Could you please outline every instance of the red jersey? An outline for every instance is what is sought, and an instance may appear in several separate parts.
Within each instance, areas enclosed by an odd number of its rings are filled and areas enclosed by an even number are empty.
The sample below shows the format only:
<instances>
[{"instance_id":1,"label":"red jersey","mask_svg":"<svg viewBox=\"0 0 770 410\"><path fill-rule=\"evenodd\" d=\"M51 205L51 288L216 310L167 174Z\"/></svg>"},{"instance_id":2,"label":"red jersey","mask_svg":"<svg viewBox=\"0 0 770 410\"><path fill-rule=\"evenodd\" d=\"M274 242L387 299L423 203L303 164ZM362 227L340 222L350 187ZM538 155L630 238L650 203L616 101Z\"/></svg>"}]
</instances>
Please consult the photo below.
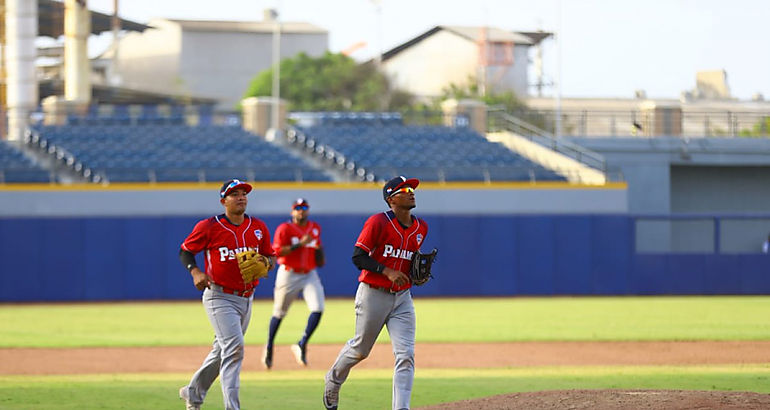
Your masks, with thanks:
<instances>
[{"instance_id":1,"label":"red jersey","mask_svg":"<svg viewBox=\"0 0 770 410\"><path fill-rule=\"evenodd\" d=\"M280 255L280 248L289 245L297 244L305 234L308 234L314 239L304 246L298 248L286 255L278 257L278 263L285 266L296 273L307 273L316 268L315 250L322 247L320 233L321 235L321 228L319 224L313 221L308 220L305 226L301 226L291 221L280 224L277 228L274 234L273 245L273 249L276 255Z\"/></svg>"},{"instance_id":2,"label":"red jersey","mask_svg":"<svg viewBox=\"0 0 770 410\"><path fill-rule=\"evenodd\" d=\"M399 223L393 211L382 212L368 218L356 242L355 246L367 251L373 259L389 268L408 274L411 267L411 258L414 252L418 251L427 234L428 227L424 220L412 215L412 225L405 229ZM363 269L358 280L374 286L387 288L397 291L411 287L411 283L397 287L383 274Z\"/></svg>"},{"instance_id":3,"label":"red jersey","mask_svg":"<svg viewBox=\"0 0 770 410\"><path fill-rule=\"evenodd\" d=\"M208 277L215 283L221 286L237 290L247 290L253 288L259 283L258 279L251 283L244 283L235 256L236 252L252 249L265 256L275 256L270 244L270 234L264 222L259 219L245 215L244 222L237 226L233 224L222 214L198 222L180 247L185 250L195 254L205 250L205 271Z\"/></svg>"}]
</instances>

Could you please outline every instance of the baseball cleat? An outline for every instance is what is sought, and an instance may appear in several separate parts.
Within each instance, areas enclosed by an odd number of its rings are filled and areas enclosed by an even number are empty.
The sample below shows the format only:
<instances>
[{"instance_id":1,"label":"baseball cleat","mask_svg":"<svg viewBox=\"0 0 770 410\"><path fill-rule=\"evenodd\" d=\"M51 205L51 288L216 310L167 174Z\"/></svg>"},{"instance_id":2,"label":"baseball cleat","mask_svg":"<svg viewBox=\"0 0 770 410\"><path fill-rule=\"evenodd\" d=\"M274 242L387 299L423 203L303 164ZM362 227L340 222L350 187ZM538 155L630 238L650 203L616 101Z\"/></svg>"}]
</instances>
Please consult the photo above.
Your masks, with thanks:
<instances>
[{"instance_id":1,"label":"baseball cleat","mask_svg":"<svg viewBox=\"0 0 770 410\"><path fill-rule=\"evenodd\" d=\"M263 351L261 362L265 368L265 369L269 370L272 368L273 360L273 352L272 348L268 349L267 346Z\"/></svg>"},{"instance_id":2,"label":"baseball cleat","mask_svg":"<svg viewBox=\"0 0 770 410\"><path fill-rule=\"evenodd\" d=\"M306 347L299 344L294 344L291 346L291 350L298 364L303 366L307 366L306 353Z\"/></svg>"},{"instance_id":3,"label":"baseball cleat","mask_svg":"<svg viewBox=\"0 0 770 410\"><path fill-rule=\"evenodd\" d=\"M200 410L200 406L199 404L195 404L189 401L188 386L184 386L179 389L179 395L180 399L185 400L186 410Z\"/></svg>"},{"instance_id":4,"label":"baseball cleat","mask_svg":"<svg viewBox=\"0 0 770 410\"><path fill-rule=\"evenodd\" d=\"M338 408L339 390L339 386L336 386L332 383L327 382L325 385L325 392L323 398L323 402L325 409L330 410L337 410Z\"/></svg>"}]
</instances>

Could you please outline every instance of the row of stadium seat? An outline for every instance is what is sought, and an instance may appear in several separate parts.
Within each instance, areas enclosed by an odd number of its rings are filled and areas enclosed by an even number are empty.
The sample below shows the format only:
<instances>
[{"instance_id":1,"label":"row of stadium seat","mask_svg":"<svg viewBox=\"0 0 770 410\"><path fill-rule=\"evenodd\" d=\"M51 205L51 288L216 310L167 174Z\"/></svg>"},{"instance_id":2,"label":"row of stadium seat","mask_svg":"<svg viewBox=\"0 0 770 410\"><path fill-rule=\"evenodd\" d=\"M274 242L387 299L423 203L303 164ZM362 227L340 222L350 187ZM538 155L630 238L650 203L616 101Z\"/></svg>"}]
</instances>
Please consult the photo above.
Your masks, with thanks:
<instances>
[{"instance_id":1,"label":"row of stadium seat","mask_svg":"<svg viewBox=\"0 0 770 410\"><path fill-rule=\"evenodd\" d=\"M441 126L406 126L402 125L380 126L352 125L334 126L324 125L300 127L288 135L290 141L316 153L335 165L352 173L360 179L386 179L399 174L420 175L428 181L564 181L565 178L509 150L498 143L493 143L469 128L453 128Z\"/></svg>"},{"instance_id":2,"label":"row of stadium seat","mask_svg":"<svg viewBox=\"0 0 770 410\"><path fill-rule=\"evenodd\" d=\"M218 181L238 176L251 180L294 181L330 181L329 177L283 149L239 128L219 126L197 127L158 125L132 126L97 126L78 125L74 126L40 127L29 137L28 143L56 156L86 178L95 182Z\"/></svg>"},{"instance_id":3,"label":"row of stadium seat","mask_svg":"<svg viewBox=\"0 0 770 410\"><path fill-rule=\"evenodd\" d=\"M166 124L139 125L103 124L95 125L37 126L27 139L28 144L42 150L92 181L216 181L236 176L252 180L303 181L330 181L325 172L307 164L289 150L272 144L237 127L223 126L190 126ZM400 115L385 113L306 113L316 120L318 125L298 126L286 135L297 148L316 154L325 166L347 172L354 179L367 180L386 179L401 173L419 176L428 181L500 181L565 180L558 175L467 128L457 127L403 125ZM220 178L220 172L232 174Z\"/></svg>"},{"instance_id":4,"label":"row of stadium seat","mask_svg":"<svg viewBox=\"0 0 770 410\"><path fill-rule=\"evenodd\" d=\"M51 182L51 177L50 173L33 162L28 158L16 147L9 142L4 140L0 140L0 179L0 183L39 182Z\"/></svg>"}]
</instances>

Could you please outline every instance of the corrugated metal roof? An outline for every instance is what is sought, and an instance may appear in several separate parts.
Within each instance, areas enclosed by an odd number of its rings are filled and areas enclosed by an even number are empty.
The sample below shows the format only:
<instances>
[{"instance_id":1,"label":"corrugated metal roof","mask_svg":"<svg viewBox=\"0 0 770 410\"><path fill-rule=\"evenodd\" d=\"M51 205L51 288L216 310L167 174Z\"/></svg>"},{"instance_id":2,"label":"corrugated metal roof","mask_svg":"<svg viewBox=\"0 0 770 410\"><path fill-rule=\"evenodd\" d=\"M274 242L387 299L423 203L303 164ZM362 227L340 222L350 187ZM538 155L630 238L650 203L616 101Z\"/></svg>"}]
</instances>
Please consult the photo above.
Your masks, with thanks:
<instances>
[{"instance_id":1,"label":"corrugated metal roof","mask_svg":"<svg viewBox=\"0 0 770 410\"><path fill-rule=\"evenodd\" d=\"M166 19L169 21L179 24L183 30L196 31L237 32L256 32L265 33L274 31L274 22L270 21L217 21L195 20L188 20ZM302 22L281 22L281 31L285 33L328 33L327 30L311 24Z\"/></svg>"},{"instance_id":2,"label":"corrugated metal roof","mask_svg":"<svg viewBox=\"0 0 770 410\"><path fill-rule=\"evenodd\" d=\"M56 38L63 35L64 27L64 5L61 1L45 0L38 0L38 35ZM112 29L112 16L97 12L91 10L91 34L99 34ZM143 24L120 18L121 30L142 31L152 27Z\"/></svg>"}]
</instances>

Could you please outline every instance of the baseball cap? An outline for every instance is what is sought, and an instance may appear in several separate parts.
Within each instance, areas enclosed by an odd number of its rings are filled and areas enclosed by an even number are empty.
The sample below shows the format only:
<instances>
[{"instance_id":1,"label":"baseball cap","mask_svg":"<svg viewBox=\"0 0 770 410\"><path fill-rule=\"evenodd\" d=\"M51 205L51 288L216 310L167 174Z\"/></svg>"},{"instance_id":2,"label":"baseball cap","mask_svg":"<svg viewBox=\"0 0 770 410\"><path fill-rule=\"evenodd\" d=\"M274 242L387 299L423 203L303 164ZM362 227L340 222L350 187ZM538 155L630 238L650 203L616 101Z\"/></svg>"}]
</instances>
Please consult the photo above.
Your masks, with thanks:
<instances>
[{"instance_id":1,"label":"baseball cap","mask_svg":"<svg viewBox=\"0 0 770 410\"><path fill-rule=\"evenodd\" d=\"M308 208L309 208L309 204L306 199L302 198L299 198L292 202L292 209L296 209L297 207L304 206Z\"/></svg>"},{"instance_id":2,"label":"baseball cap","mask_svg":"<svg viewBox=\"0 0 770 410\"><path fill-rule=\"evenodd\" d=\"M220 198L224 198L235 189L244 189L247 194L253 189L251 185L238 179L230 179L232 180L225 181L222 186L220 190Z\"/></svg>"},{"instance_id":3,"label":"baseball cap","mask_svg":"<svg viewBox=\"0 0 770 410\"><path fill-rule=\"evenodd\" d=\"M399 189L404 186L409 186L416 189L420 182L417 178L407 178L403 176L399 176L390 180L384 185L383 190L383 199L387 199L393 193Z\"/></svg>"}]
</instances>

